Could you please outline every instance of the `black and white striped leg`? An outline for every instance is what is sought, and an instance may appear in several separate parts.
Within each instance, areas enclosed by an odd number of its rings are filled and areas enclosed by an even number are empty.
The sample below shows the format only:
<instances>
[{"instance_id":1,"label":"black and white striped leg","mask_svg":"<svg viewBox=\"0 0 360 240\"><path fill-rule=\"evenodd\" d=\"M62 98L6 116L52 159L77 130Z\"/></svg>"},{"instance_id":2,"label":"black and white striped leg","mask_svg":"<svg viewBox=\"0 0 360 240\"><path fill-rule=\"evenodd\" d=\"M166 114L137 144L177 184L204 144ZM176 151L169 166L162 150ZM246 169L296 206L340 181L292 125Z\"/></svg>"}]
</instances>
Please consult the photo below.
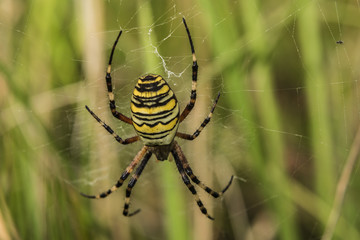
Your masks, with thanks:
<instances>
[{"instance_id":1,"label":"black and white striped leg","mask_svg":"<svg viewBox=\"0 0 360 240\"><path fill-rule=\"evenodd\" d=\"M190 113L194 106L196 101L196 90L197 82L198 68L197 59L196 59L194 46L192 40L189 29L188 28L185 20L183 17L183 22L187 33L191 49L193 61L192 70L192 88L191 92L190 101L185 108L181 114L179 120L181 122L186 118L189 113Z\"/></svg>"},{"instance_id":2,"label":"black and white striped leg","mask_svg":"<svg viewBox=\"0 0 360 240\"><path fill-rule=\"evenodd\" d=\"M122 31L120 31L113 45L112 50L110 55L108 67L106 73L106 78L105 76L107 86L109 101L110 110L111 110L113 116L118 119L126 123L131 124L132 124L132 120L128 117L122 114L116 110L116 106L114 98L112 83L111 74L111 66L114 52L119 39L122 33Z\"/></svg>"},{"instance_id":3,"label":"black and white striped leg","mask_svg":"<svg viewBox=\"0 0 360 240\"><path fill-rule=\"evenodd\" d=\"M206 126L210 121L212 117L212 115L214 111L220 96L220 91L217 96L209 114L208 115L204 120L200 126L192 135L184 133L178 132L177 131L176 136L186 140L193 140L199 136L201 132Z\"/></svg>"},{"instance_id":4,"label":"black and white striped leg","mask_svg":"<svg viewBox=\"0 0 360 240\"><path fill-rule=\"evenodd\" d=\"M146 165L152 154L152 152L148 151L147 152L143 158L139 166L136 170L129 181L128 186L126 190L126 195L123 213L124 216L132 216L140 212L140 208L135 211L131 213L129 213L130 199L132 189L135 185L142 172Z\"/></svg>"},{"instance_id":5,"label":"black and white striped leg","mask_svg":"<svg viewBox=\"0 0 360 240\"><path fill-rule=\"evenodd\" d=\"M128 138L124 140L114 132L111 128L111 127L106 124L92 111L87 107L89 106L85 106L87 110L97 121L102 126L115 138L115 140L124 145L132 143L138 141L140 139L139 136L135 136L130 138Z\"/></svg>"},{"instance_id":6,"label":"black and white striped leg","mask_svg":"<svg viewBox=\"0 0 360 240\"><path fill-rule=\"evenodd\" d=\"M122 186L123 183L133 170L140 161L141 159L145 158L144 155L147 156L144 154L148 153L148 147L146 146L144 146L137 154L133 160L122 174L120 178L116 183L116 184L106 191L97 195L88 195L83 193L79 193L83 196L88 198L97 199L104 198L106 197L115 191Z\"/></svg>"},{"instance_id":7,"label":"black and white striped leg","mask_svg":"<svg viewBox=\"0 0 360 240\"><path fill-rule=\"evenodd\" d=\"M172 151L172 154L175 160L176 165L184 183L188 188L193 195L198 206L203 214L207 216L209 219L214 220L214 218L208 214L207 210L200 199L196 191L194 186L191 183L184 169L180 160L180 157L175 150L174 148Z\"/></svg>"},{"instance_id":8,"label":"black and white striped leg","mask_svg":"<svg viewBox=\"0 0 360 240\"><path fill-rule=\"evenodd\" d=\"M174 150L178 156L181 164L184 169L186 174L190 177L191 180L203 189L208 193L215 198L219 198L218 197L223 195L225 192L230 186L233 180L233 176L231 176L230 180L226 186L222 191L218 192L215 191L210 188L204 184L194 175L192 170L185 156L177 142L175 140L174 145Z\"/></svg>"}]
</instances>

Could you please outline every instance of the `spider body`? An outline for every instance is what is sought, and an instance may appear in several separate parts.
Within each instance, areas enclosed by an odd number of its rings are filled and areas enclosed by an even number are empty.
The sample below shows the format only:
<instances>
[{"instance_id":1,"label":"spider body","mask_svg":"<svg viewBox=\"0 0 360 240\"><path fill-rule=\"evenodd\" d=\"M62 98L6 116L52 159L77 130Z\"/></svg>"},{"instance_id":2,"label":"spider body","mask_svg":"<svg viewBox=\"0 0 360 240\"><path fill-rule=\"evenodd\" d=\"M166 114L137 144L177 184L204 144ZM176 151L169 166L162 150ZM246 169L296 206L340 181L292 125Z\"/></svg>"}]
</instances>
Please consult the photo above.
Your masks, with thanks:
<instances>
[{"instance_id":1,"label":"spider body","mask_svg":"<svg viewBox=\"0 0 360 240\"><path fill-rule=\"evenodd\" d=\"M167 159L170 154L174 157L175 163L185 185L193 195L198 206L203 214L212 219L199 197L192 182L196 184L215 198L222 196L232 183L233 175L225 188L219 192L214 191L201 182L194 174L186 158L179 145L173 138L178 137L187 140L193 140L198 137L201 132L210 120L220 96L220 94L217 96L209 114L193 134L189 134L178 132L179 125L188 115L194 107L196 100L196 88L198 68L195 52L190 33L184 18L183 21L189 40L193 59L192 70L192 87L190 99L184 110L180 113L179 105L174 93L166 81L160 75L152 74L148 74L139 78L132 95L130 106L131 112L131 119L116 110L116 106L114 98L111 75L111 64L116 45L121 35L121 30L115 41L110 56L109 63L106 74L106 81L108 93L110 110L114 117L128 124L133 125L137 135L126 139L123 139L114 132L111 127L104 123L95 113L85 106L88 111L104 129L108 131L120 144L129 144L141 140L145 144L122 174L118 181L111 188L104 192L97 195L89 195L81 193L84 197L96 199L104 198L121 187L129 175L136 169L131 178L126 189L126 195L123 213L124 216L131 216L139 212L139 209L129 214L130 198L131 192L151 156L154 154L158 160L163 161Z\"/></svg>"},{"instance_id":2,"label":"spider body","mask_svg":"<svg viewBox=\"0 0 360 240\"><path fill-rule=\"evenodd\" d=\"M145 145L149 146L166 145L170 145L176 134L179 124L179 111L180 113L179 105L174 93L164 79L159 75L146 75L139 78L132 95L131 102L131 119L135 130ZM158 160L165 160L158 157Z\"/></svg>"}]
</instances>

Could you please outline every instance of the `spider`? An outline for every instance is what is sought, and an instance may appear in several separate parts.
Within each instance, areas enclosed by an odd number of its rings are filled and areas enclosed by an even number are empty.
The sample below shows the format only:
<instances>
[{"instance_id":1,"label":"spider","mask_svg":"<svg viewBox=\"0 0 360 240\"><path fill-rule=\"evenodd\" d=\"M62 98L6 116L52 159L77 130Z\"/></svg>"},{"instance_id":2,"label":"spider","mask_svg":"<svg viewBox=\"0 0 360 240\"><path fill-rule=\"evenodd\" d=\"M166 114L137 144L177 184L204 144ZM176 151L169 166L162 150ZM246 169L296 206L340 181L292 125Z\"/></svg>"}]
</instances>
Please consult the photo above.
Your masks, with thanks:
<instances>
[{"instance_id":1,"label":"spider","mask_svg":"<svg viewBox=\"0 0 360 240\"><path fill-rule=\"evenodd\" d=\"M167 83L160 75L152 74L141 76L138 80L132 95L130 106L131 112L131 119L116 110L111 77L111 67L114 50L123 31L120 31L113 45L106 73L106 81L108 93L110 109L114 117L128 124L133 125L137 135L126 139L121 138L92 111L86 106L87 111L95 118L97 122L121 144L129 144L142 139L144 145L132 161L127 167L116 184L106 191L97 195L89 195L81 193L82 196L89 198L97 199L106 197L122 186L124 182L134 169L140 163L129 181L126 191L126 195L123 213L124 216L133 216L141 210L139 209L133 212L129 213L130 196L133 188L151 156L154 154L159 161L167 160L171 153L184 183L193 195L201 212L209 218L213 220L214 218L208 214L207 210L200 199L194 186L191 182L192 181L216 199L228 189L232 182L234 176L231 176L230 180L226 187L220 192L216 192L202 183L194 174L186 158L179 145L173 138L178 137L187 140L193 140L198 137L201 132L210 120L220 96L220 92L217 96L210 112L197 130L192 135L184 133L178 132L178 126L188 115L194 107L196 100L196 89L198 70L198 66L194 48L189 29L183 17L183 22L189 41L191 49L193 61L192 68L192 87L190 100L181 114L178 102L173 91Z\"/></svg>"}]
</instances>

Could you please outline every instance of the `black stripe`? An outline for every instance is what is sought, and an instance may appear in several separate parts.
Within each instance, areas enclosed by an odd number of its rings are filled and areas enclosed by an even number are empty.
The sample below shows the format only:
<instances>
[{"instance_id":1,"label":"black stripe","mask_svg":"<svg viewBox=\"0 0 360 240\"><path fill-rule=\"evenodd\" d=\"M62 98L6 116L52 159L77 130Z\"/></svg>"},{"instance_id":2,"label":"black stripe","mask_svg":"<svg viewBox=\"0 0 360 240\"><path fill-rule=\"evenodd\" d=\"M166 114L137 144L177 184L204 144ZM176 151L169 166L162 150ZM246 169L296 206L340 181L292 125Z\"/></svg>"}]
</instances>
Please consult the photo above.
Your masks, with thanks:
<instances>
[{"instance_id":1,"label":"black stripe","mask_svg":"<svg viewBox=\"0 0 360 240\"><path fill-rule=\"evenodd\" d=\"M171 119L167 122L158 121L153 124L150 124L145 122L142 124L140 124L140 125L135 122L132 122L135 124L140 127L144 125L146 125L150 127L154 127L160 123L163 125L167 125L177 117L175 117Z\"/></svg>"},{"instance_id":2,"label":"black stripe","mask_svg":"<svg viewBox=\"0 0 360 240\"><path fill-rule=\"evenodd\" d=\"M189 182L187 186L192 193L194 195L198 194L197 193L193 185Z\"/></svg>"},{"instance_id":3,"label":"black stripe","mask_svg":"<svg viewBox=\"0 0 360 240\"><path fill-rule=\"evenodd\" d=\"M149 98L145 97L140 97L133 95L133 100L137 101L141 103L149 103L153 102L161 104L165 102L167 102L171 100L171 99L175 99L177 102L177 100L174 94L169 94L169 92L165 93L167 94L164 94L157 96ZM137 104L140 104L138 103L134 102Z\"/></svg>"},{"instance_id":4,"label":"black stripe","mask_svg":"<svg viewBox=\"0 0 360 240\"><path fill-rule=\"evenodd\" d=\"M134 99L138 100L138 101L142 102L157 101L159 99L161 99L171 94L169 93L173 91L169 91L155 96L153 97L143 97L135 95L133 95Z\"/></svg>"},{"instance_id":5,"label":"black stripe","mask_svg":"<svg viewBox=\"0 0 360 240\"><path fill-rule=\"evenodd\" d=\"M110 106L110 109L115 109L116 108L115 101L114 100L110 100L109 102Z\"/></svg>"},{"instance_id":6,"label":"black stripe","mask_svg":"<svg viewBox=\"0 0 360 240\"><path fill-rule=\"evenodd\" d=\"M192 79L193 81L197 81L197 76L198 68L197 61L195 61L193 62L192 71L193 72Z\"/></svg>"},{"instance_id":7,"label":"black stripe","mask_svg":"<svg viewBox=\"0 0 360 240\"><path fill-rule=\"evenodd\" d=\"M159 75L150 75L152 74L144 76L143 76L138 79L140 79L144 81L149 81L154 80L159 77L161 77L162 80L163 78Z\"/></svg>"},{"instance_id":8,"label":"black stripe","mask_svg":"<svg viewBox=\"0 0 360 240\"><path fill-rule=\"evenodd\" d=\"M146 88L149 88L155 86L161 86L166 84L167 85L166 81L162 79L158 80L156 80L149 82L144 81L142 82L138 82L137 86L138 85Z\"/></svg>"},{"instance_id":9,"label":"black stripe","mask_svg":"<svg viewBox=\"0 0 360 240\"><path fill-rule=\"evenodd\" d=\"M142 134L142 137L150 139L160 139L165 137L166 135L161 137L157 137L153 138L149 136L153 136L163 134L169 132L171 132L177 125L176 123L173 127L173 128L170 129L165 131L153 133L147 133L136 130L141 136ZM149 137L147 137L143 136L145 135Z\"/></svg>"},{"instance_id":10,"label":"black stripe","mask_svg":"<svg viewBox=\"0 0 360 240\"><path fill-rule=\"evenodd\" d=\"M196 90L191 90L191 99L196 99Z\"/></svg>"},{"instance_id":11,"label":"black stripe","mask_svg":"<svg viewBox=\"0 0 360 240\"><path fill-rule=\"evenodd\" d=\"M112 86L111 77L110 73L108 73L106 74L106 78L107 88L108 92L112 92Z\"/></svg>"},{"instance_id":12,"label":"black stripe","mask_svg":"<svg viewBox=\"0 0 360 240\"><path fill-rule=\"evenodd\" d=\"M203 122L201 125L202 128L203 126L203 128L209 123L211 118L209 117L207 117Z\"/></svg>"},{"instance_id":13,"label":"black stripe","mask_svg":"<svg viewBox=\"0 0 360 240\"><path fill-rule=\"evenodd\" d=\"M134 118L145 121L152 121L162 119L167 117L171 115L173 113L171 112L167 113L166 115L157 117L155 118L149 118L134 116ZM147 116L151 116L153 115L149 115ZM179 115L178 113L177 118Z\"/></svg>"},{"instance_id":14,"label":"black stripe","mask_svg":"<svg viewBox=\"0 0 360 240\"><path fill-rule=\"evenodd\" d=\"M163 78L159 79L156 78L152 79L140 79L140 81L136 82L140 85L155 85L153 84L159 85L160 83L165 84L163 83L167 83Z\"/></svg>"},{"instance_id":15,"label":"black stripe","mask_svg":"<svg viewBox=\"0 0 360 240\"><path fill-rule=\"evenodd\" d=\"M140 101L140 104L133 101L130 102L136 106L136 107L141 108L152 108L160 106L164 106L172 100L174 99L176 103L176 98L173 96L169 98L162 102L158 101L154 101L154 103L150 105L144 104L144 103Z\"/></svg>"},{"instance_id":16,"label":"black stripe","mask_svg":"<svg viewBox=\"0 0 360 240\"><path fill-rule=\"evenodd\" d=\"M149 114L145 113L136 112L132 111L132 108L131 111L133 114L134 115L137 117L137 115L144 116L155 116L159 115L166 114L169 112L172 112L177 106L178 108L178 104L175 104L173 108L172 109L163 111L156 113Z\"/></svg>"},{"instance_id":17,"label":"black stripe","mask_svg":"<svg viewBox=\"0 0 360 240\"><path fill-rule=\"evenodd\" d=\"M164 84L159 84L159 82L153 82L155 83L145 84L138 84L139 86L140 87L136 86L134 87L140 92L156 92L163 88L164 86L168 86L169 85L165 82L162 83ZM169 89L170 91L170 86Z\"/></svg>"},{"instance_id":18,"label":"black stripe","mask_svg":"<svg viewBox=\"0 0 360 240\"><path fill-rule=\"evenodd\" d=\"M170 134L166 134L166 135L158 137L143 136L142 137L146 139L153 140L163 139L164 138Z\"/></svg>"},{"instance_id":19,"label":"black stripe","mask_svg":"<svg viewBox=\"0 0 360 240\"><path fill-rule=\"evenodd\" d=\"M116 188L117 188L121 187L123 183L123 179L120 183L120 181L117 181L116 186L115 184Z\"/></svg>"}]
</instances>

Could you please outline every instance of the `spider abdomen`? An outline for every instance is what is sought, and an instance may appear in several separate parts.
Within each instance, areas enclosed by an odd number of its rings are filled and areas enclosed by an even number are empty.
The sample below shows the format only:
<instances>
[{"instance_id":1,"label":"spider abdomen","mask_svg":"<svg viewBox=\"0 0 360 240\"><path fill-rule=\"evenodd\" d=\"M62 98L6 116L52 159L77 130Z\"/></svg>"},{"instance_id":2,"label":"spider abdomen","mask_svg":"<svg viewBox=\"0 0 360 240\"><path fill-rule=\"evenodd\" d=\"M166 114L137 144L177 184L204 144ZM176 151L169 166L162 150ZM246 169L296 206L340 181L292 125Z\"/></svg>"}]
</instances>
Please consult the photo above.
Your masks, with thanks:
<instances>
[{"instance_id":1,"label":"spider abdomen","mask_svg":"<svg viewBox=\"0 0 360 240\"><path fill-rule=\"evenodd\" d=\"M168 145L173 141L179 124L179 105L174 93L164 79L159 75L154 75L146 75L139 78L132 95L131 102L131 115L134 128L138 135L139 135L146 145Z\"/></svg>"}]
</instances>

